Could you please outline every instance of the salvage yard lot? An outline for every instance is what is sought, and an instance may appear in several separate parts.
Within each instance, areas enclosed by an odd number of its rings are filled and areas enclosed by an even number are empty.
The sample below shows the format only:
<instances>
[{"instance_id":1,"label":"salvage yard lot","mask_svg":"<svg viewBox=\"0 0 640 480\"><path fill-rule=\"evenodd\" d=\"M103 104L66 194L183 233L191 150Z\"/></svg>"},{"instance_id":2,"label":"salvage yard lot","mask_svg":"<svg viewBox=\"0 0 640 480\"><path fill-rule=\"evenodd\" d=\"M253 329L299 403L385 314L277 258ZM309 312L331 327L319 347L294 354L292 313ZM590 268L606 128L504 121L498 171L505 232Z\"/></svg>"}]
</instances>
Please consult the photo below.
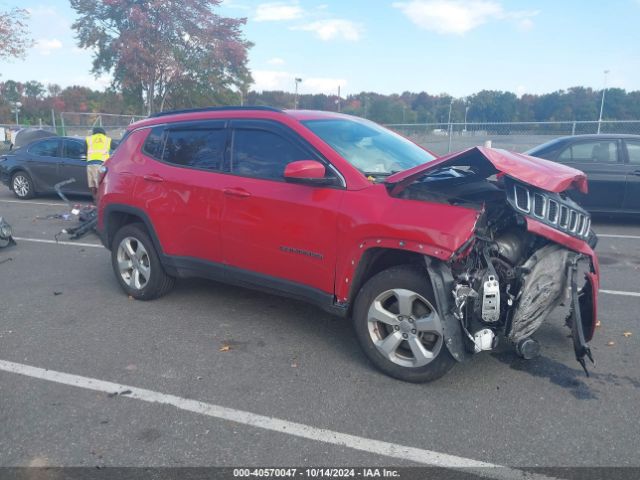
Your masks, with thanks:
<instances>
[{"instance_id":1,"label":"salvage yard lot","mask_svg":"<svg viewBox=\"0 0 640 480\"><path fill-rule=\"evenodd\" d=\"M640 220L595 219L594 228L602 236L597 249L601 259L603 290L599 298L602 323L591 345L597 362L587 379L577 363L560 314L544 325L536 337L542 342L542 357L528 362L518 359L509 348L478 356L433 384L416 385L399 382L376 371L361 353L348 321L335 318L307 304L203 280L180 280L172 294L152 302L130 301L115 281L108 254L92 233L77 245L45 243L70 221L37 218L67 211L53 196L17 203L7 189L0 189L0 212L12 225L19 244L0 253L0 466L37 465L130 466L287 465L416 465L416 460L400 454L381 455L367 439L416 448L427 453L448 454L454 463L481 461L514 467L553 466L640 466L640 423L636 420L640 394L640 297L631 295L640 291ZM79 387L6 371L9 362L100 380L174 396L232 409L231 420ZM279 433L249 425L247 412L304 425L308 436L299 439L300 429ZM324 440L321 428L362 438L360 450Z\"/></svg>"}]
</instances>

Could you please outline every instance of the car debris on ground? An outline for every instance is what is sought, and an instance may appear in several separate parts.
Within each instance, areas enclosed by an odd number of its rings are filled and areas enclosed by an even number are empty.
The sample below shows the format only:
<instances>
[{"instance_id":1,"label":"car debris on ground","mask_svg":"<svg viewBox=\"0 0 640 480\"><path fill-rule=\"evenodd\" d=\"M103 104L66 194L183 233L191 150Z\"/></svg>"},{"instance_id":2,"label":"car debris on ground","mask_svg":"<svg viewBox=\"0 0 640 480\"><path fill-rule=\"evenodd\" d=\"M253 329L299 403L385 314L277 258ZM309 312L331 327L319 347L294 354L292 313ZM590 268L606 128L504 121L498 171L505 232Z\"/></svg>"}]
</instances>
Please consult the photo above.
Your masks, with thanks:
<instances>
[{"instance_id":1,"label":"car debris on ground","mask_svg":"<svg viewBox=\"0 0 640 480\"><path fill-rule=\"evenodd\" d=\"M4 218L0 216L0 248L9 247L7 246L15 245L15 242L12 235L13 235L12 227L9 224Z\"/></svg>"},{"instance_id":2,"label":"car debris on ground","mask_svg":"<svg viewBox=\"0 0 640 480\"><path fill-rule=\"evenodd\" d=\"M91 204L83 206L77 204L73 205L62 191L62 187L75 182L74 177L58 183L54 187L59 197L70 207L70 214L58 214L48 217L68 220L70 215L77 216L79 224L76 227L64 228L55 236L57 242L60 235L64 234L68 235L71 240L79 239L90 232L94 230L97 223L97 210L95 205Z\"/></svg>"}]
</instances>

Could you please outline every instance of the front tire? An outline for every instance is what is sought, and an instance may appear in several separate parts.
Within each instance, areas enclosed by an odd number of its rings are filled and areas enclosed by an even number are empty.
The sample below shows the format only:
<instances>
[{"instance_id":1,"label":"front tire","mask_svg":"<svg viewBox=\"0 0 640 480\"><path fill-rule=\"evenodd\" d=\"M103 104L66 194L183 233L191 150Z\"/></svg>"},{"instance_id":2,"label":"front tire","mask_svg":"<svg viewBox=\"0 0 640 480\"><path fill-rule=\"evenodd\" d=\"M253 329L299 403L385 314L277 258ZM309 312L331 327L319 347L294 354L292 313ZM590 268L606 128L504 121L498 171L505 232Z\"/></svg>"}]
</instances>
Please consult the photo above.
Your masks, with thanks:
<instances>
[{"instance_id":1,"label":"front tire","mask_svg":"<svg viewBox=\"0 0 640 480\"><path fill-rule=\"evenodd\" d=\"M412 265L401 265L384 270L370 279L359 292L354 306L353 317L355 331L363 351L373 364L385 373L400 380L416 383L432 381L446 374L456 363L444 343L444 335L441 318L435 307L436 303L426 271L422 268Z\"/></svg>"},{"instance_id":2,"label":"front tire","mask_svg":"<svg viewBox=\"0 0 640 480\"><path fill-rule=\"evenodd\" d=\"M162 296L169 292L175 283L175 279L167 274L162 267L159 257L149 236L144 226L139 223L124 225L116 234L113 240L111 249L112 265L118 282L127 294L138 300L151 300Z\"/></svg>"},{"instance_id":3,"label":"front tire","mask_svg":"<svg viewBox=\"0 0 640 480\"><path fill-rule=\"evenodd\" d=\"M33 182L29 174L24 171L18 171L12 176L11 183L12 189L16 197L20 199L32 199L35 195L35 191L34 187Z\"/></svg>"}]
</instances>

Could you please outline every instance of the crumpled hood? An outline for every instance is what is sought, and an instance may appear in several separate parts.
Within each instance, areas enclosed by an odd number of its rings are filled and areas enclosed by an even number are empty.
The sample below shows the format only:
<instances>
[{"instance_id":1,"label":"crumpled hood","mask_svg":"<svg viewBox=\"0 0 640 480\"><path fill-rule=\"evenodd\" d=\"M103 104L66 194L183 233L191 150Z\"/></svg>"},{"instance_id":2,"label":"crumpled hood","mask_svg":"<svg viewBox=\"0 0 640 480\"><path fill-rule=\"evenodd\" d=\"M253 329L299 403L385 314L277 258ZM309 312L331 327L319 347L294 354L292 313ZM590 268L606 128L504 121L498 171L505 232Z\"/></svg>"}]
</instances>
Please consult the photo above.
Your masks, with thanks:
<instances>
[{"instance_id":1,"label":"crumpled hood","mask_svg":"<svg viewBox=\"0 0 640 480\"><path fill-rule=\"evenodd\" d=\"M587 177L582 171L560 164L539 158L506 150L483 147L474 147L469 149L443 156L432 161L392 175L386 178L385 183L393 185L393 193L396 194L403 190L408 185L429 172L446 166L470 166L482 170L488 176L495 173L502 173L523 182L547 191L558 193L574 187L582 193L587 193Z\"/></svg>"}]
</instances>

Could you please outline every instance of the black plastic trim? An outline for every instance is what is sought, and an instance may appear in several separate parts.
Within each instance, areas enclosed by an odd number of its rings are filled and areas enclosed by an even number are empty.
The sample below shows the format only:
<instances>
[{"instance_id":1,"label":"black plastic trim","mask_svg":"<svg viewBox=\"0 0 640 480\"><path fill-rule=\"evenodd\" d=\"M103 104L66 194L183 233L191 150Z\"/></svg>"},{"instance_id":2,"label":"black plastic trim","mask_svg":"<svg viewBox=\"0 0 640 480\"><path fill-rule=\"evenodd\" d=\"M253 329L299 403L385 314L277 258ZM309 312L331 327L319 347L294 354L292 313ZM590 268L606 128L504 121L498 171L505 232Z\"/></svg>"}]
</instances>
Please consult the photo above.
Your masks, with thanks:
<instances>
[{"instance_id":1,"label":"black plastic trim","mask_svg":"<svg viewBox=\"0 0 640 480\"><path fill-rule=\"evenodd\" d=\"M445 263L439 260L425 256L425 262L431 284L436 301L438 312L441 316L444 333L444 338L445 344L456 361L462 362L471 356L464 346L460 321L453 315L454 307L453 298L451 294L454 289L454 282L451 270Z\"/></svg>"},{"instance_id":2,"label":"black plastic trim","mask_svg":"<svg viewBox=\"0 0 640 480\"><path fill-rule=\"evenodd\" d=\"M140 209L126 205L118 204L111 204L106 207L103 215L103 230L97 231L104 246L108 249L115 232L108 231L109 219L110 215L120 213L131 215L140 219L145 225L165 271L170 275L183 278L194 277L200 277L287 297L305 301L313 304L334 315L345 317L348 311L348 304L336 304L334 295L309 286L259 273L191 257L182 257L166 255L163 251L155 230L148 216Z\"/></svg>"},{"instance_id":3,"label":"black plastic trim","mask_svg":"<svg viewBox=\"0 0 640 480\"><path fill-rule=\"evenodd\" d=\"M123 204L111 204L106 206L103 213L103 231L97 231L103 244L107 249L111 250L111 242L116 232L111 232L108 230L109 218L112 214L122 213L138 217L145 225L154 245L155 250L161 258L163 255L163 250L151 221L147 215L143 210Z\"/></svg>"}]
</instances>

